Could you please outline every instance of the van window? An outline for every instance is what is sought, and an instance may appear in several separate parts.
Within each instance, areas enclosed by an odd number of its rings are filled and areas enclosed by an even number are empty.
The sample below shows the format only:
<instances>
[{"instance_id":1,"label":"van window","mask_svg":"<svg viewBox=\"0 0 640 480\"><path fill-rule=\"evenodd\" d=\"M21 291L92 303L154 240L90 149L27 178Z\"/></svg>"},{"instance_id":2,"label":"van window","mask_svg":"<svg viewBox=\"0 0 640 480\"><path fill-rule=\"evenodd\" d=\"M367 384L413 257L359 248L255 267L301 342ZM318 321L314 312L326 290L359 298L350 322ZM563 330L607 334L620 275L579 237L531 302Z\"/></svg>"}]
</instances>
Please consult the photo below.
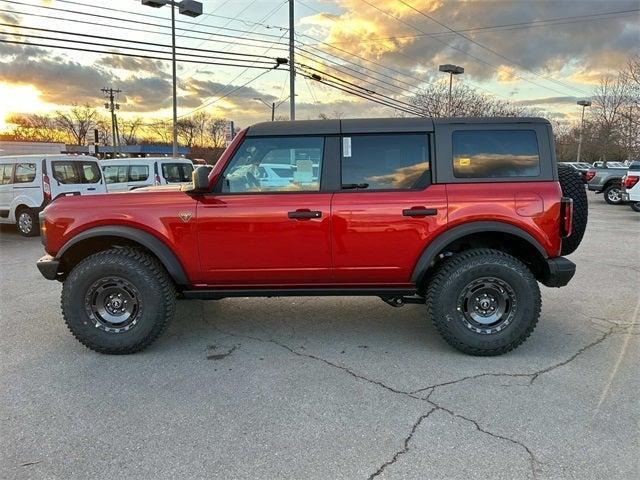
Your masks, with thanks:
<instances>
[{"instance_id":1,"label":"van window","mask_svg":"<svg viewBox=\"0 0 640 480\"><path fill-rule=\"evenodd\" d=\"M106 184L121 183L127 182L127 174L128 166L108 165L103 168L103 171Z\"/></svg>"},{"instance_id":2,"label":"van window","mask_svg":"<svg viewBox=\"0 0 640 480\"><path fill-rule=\"evenodd\" d=\"M459 130L452 133L453 150L453 171L456 178L497 178L520 177L535 177L540 175L540 161L537 140L535 130Z\"/></svg>"},{"instance_id":3,"label":"van window","mask_svg":"<svg viewBox=\"0 0 640 480\"><path fill-rule=\"evenodd\" d=\"M149 167L146 165L131 165L129 172L129 181L133 182L140 181L144 181L148 179L149 175Z\"/></svg>"},{"instance_id":4,"label":"van window","mask_svg":"<svg viewBox=\"0 0 640 480\"><path fill-rule=\"evenodd\" d=\"M96 162L85 161L79 162L82 175L82 183L97 183L101 180L101 175L99 167Z\"/></svg>"},{"instance_id":5,"label":"van window","mask_svg":"<svg viewBox=\"0 0 640 480\"><path fill-rule=\"evenodd\" d=\"M51 161L52 166L53 176L60 184L76 184L80 183L80 177L76 168L75 167L75 162L69 161Z\"/></svg>"},{"instance_id":6,"label":"van window","mask_svg":"<svg viewBox=\"0 0 640 480\"><path fill-rule=\"evenodd\" d=\"M15 172L15 183L30 183L34 181L36 176L36 163L20 163L16 165Z\"/></svg>"},{"instance_id":7,"label":"van window","mask_svg":"<svg viewBox=\"0 0 640 480\"><path fill-rule=\"evenodd\" d=\"M401 190L427 187L429 180L429 159L428 138L426 133L408 133L406 134L369 134L346 136L342 138L342 158L341 165L342 189L391 190Z\"/></svg>"},{"instance_id":8,"label":"van window","mask_svg":"<svg viewBox=\"0 0 640 480\"><path fill-rule=\"evenodd\" d=\"M188 182L192 180L193 166L188 163L162 163L162 172L163 176L169 183L184 182Z\"/></svg>"},{"instance_id":9,"label":"van window","mask_svg":"<svg viewBox=\"0 0 640 480\"><path fill-rule=\"evenodd\" d=\"M4 185L13 183L12 182L12 181L13 164L0 164L0 185Z\"/></svg>"}]
</instances>

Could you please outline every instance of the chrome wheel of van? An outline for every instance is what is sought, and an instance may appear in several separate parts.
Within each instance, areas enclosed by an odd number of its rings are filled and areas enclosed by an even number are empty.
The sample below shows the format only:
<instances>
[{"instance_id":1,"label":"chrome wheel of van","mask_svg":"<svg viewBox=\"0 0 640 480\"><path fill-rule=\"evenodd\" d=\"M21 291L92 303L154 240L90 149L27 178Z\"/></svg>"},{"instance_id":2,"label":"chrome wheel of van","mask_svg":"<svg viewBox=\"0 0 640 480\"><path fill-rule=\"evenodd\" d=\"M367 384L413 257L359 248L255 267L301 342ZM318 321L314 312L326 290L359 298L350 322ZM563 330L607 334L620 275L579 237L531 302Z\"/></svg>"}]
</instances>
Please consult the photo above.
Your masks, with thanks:
<instances>
[{"instance_id":1,"label":"chrome wheel of van","mask_svg":"<svg viewBox=\"0 0 640 480\"><path fill-rule=\"evenodd\" d=\"M35 236L38 232L37 219L32 211L28 210L23 210L17 215L16 225L21 235L26 236Z\"/></svg>"}]
</instances>

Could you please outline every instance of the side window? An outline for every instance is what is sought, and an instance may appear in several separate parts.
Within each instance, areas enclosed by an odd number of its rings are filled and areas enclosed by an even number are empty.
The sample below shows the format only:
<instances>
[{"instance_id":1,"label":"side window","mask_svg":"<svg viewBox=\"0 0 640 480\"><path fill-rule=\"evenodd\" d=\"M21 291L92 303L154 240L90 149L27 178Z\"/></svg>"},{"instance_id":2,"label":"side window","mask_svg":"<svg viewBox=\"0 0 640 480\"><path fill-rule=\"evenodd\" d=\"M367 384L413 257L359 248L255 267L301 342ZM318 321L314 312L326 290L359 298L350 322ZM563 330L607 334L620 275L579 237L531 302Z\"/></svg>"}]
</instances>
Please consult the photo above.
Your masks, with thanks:
<instances>
[{"instance_id":1,"label":"side window","mask_svg":"<svg viewBox=\"0 0 640 480\"><path fill-rule=\"evenodd\" d=\"M68 161L51 161L52 166L53 176L60 184L76 184L80 183L80 177L78 171L75 167L74 162Z\"/></svg>"},{"instance_id":2,"label":"side window","mask_svg":"<svg viewBox=\"0 0 640 480\"><path fill-rule=\"evenodd\" d=\"M4 185L11 184L12 180L13 164L0 164L0 185Z\"/></svg>"},{"instance_id":3,"label":"side window","mask_svg":"<svg viewBox=\"0 0 640 480\"><path fill-rule=\"evenodd\" d=\"M189 182L192 178L193 166L188 163L162 163L162 174L168 183L172 183Z\"/></svg>"},{"instance_id":4,"label":"side window","mask_svg":"<svg viewBox=\"0 0 640 480\"><path fill-rule=\"evenodd\" d=\"M36 176L36 164L32 163L18 163L15 168L15 183L30 183L34 181Z\"/></svg>"},{"instance_id":5,"label":"side window","mask_svg":"<svg viewBox=\"0 0 640 480\"><path fill-rule=\"evenodd\" d=\"M101 180L101 175L99 167L96 162L81 162L82 183L97 183Z\"/></svg>"},{"instance_id":6,"label":"side window","mask_svg":"<svg viewBox=\"0 0 640 480\"><path fill-rule=\"evenodd\" d=\"M452 132L453 172L456 178L498 178L521 177L535 177L540 175L540 161L536 132L532 130L460 130Z\"/></svg>"},{"instance_id":7,"label":"side window","mask_svg":"<svg viewBox=\"0 0 640 480\"><path fill-rule=\"evenodd\" d=\"M129 181L133 182L140 181L144 181L148 179L149 175L149 167L146 165L131 165L129 171Z\"/></svg>"},{"instance_id":8,"label":"side window","mask_svg":"<svg viewBox=\"0 0 640 480\"><path fill-rule=\"evenodd\" d=\"M227 166L224 173L222 191L231 193L254 192L277 192L320 191L320 176L324 147L324 137L303 137L273 137L249 138L244 141Z\"/></svg>"},{"instance_id":9,"label":"side window","mask_svg":"<svg viewBox=\"0 0 640 480\"><path fill-rule=\"evenodd\" d=\"M106 184L121 183L127 182L127 174L128 166L108 165L103 168L103 171Z\"/></svg>"},{"instance_id":10,"label":"side window","mask_svg":"<svg viewBox=\"0 0 640 480\"><path fill-rule=\"evenodd\" d=\"M428 138L426 133L409 133L407 134L367 134L347 136L342 138L341 180L343 189L392 190L401 190L423 188L429 184L430 172Z\"/></svg>"}]
</instances>

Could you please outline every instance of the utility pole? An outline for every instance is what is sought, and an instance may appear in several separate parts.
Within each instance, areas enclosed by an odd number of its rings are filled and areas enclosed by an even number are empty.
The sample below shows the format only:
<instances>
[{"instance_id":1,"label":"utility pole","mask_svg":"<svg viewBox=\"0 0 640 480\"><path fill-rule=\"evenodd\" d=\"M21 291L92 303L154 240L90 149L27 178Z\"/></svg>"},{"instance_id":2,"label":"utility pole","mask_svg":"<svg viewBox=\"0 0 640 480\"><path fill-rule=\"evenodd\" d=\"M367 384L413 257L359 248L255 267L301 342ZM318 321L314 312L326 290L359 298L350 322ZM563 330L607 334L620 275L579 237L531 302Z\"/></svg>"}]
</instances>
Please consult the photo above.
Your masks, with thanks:
<instances>
[{"instance_id":1,"label":"utility pole","mask_svg":"<svg viewBox=\"0 0 640 480\"><path fill-rule=\"evenodd\" d=\"M295 31L294 30L294 0L289 0L289 69L290 99L290 119L291 121L295 120L295 71L294 48L294 44L295 40L294 35Z\"/></svg>"},{"instance_id":2,"label":"utility pole","mask_svg":"<svg viewBox=\"0 0 640 480\"><path fill-rule=\"evenodd\" d=\"M585 108L591 106L591 101L587 100L579 100L576 105L582 106L581 126L580 131L578 147L577 154L576 162L580 162L582 145L583 141L584 121Z\"/></svg>"},{"instance_id":3,"label":"utility pole","mask_svg":"<svg viewBox=\"0 0 640 480\"><path fill-rule=\"evenodd\" d=\"M108 88L105 87L100 90L106 95L104 96L108 99L108 103L105 103L105 108L110 110L111 115L112 131L112 137L113 147L112 158L116 158L117 154L118 147L117 142L117 126L116 111L120 108L119 104L115 103L115 96L122 91L118 89Z\"/></svg>"}]
</instances>

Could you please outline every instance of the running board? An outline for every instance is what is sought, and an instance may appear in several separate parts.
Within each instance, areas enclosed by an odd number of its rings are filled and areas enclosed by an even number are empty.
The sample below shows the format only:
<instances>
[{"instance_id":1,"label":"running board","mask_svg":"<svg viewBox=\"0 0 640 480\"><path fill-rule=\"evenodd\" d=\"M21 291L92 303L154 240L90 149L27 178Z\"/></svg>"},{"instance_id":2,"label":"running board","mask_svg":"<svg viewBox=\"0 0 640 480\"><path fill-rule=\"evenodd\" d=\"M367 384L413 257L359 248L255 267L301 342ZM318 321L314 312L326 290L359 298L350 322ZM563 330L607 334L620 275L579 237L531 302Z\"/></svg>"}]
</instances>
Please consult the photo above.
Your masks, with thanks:
<instances>
[{"instance_id":1,"label":"running board","mask_svg":"<svg viewBox=\"0 0 640 480\"><path fill-rule=\"evenodd\" d=\"M209 289L186 290L181 293L186 299L217 300L232 297L277 297L300 296L366 296L389 297L395 298L415 295L417 291L415 288L303 288L279 289L269 289L258 288L254 289Z\"/></svg>"}]
</instances>

